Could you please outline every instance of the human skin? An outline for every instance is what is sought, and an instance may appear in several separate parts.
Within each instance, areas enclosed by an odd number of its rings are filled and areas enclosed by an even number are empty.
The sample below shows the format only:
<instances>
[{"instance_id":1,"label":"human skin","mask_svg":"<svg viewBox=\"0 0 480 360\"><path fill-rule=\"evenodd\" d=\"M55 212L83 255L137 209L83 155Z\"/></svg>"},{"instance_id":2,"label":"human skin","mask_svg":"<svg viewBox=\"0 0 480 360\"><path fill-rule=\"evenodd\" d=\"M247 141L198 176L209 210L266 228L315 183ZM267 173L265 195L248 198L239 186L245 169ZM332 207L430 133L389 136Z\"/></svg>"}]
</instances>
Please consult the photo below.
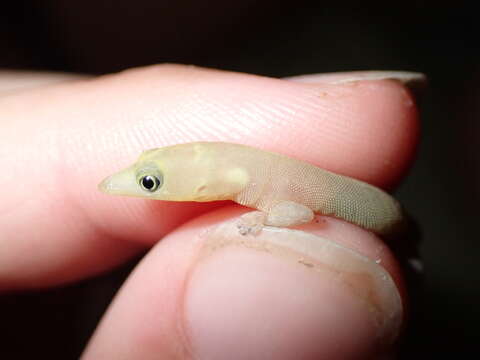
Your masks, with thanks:
<instances>
[{"instance_id":1,"label":"human skin","mask_svg":"<svg viewBox=\"0 0 480 360\"><path fill-rule=\"evenodd\" d=\"M243 213L248 210L228 203L173 203L107 196L97 191L97 183L104 177L132 162L142 150L190 141L230 141L282 152L331 171L359 179L388 190L398 183L410 165L418 137L417 110L410 92L398 80L366 80L341 83L319 76L301 82L172 65L162 65L91 79L69 81L54 85L31 84L31 89L9 90L16 85L13 77L3 81L0 102L0 158L7 171L1 173L0 235L4 250L0 254L0 288L5 291L50 287L88 277L108 270L149 246L150 252L137 266L109 308L83 355L84 359L114 358L121 359L179 358L220 359L225 358L274 359L355 359L372 357L384 342L371 320L368 305L340 282L334 281L331 272L315 272L275 252L269 253L238 244L206 252L212 241L207 230ZM326 218L301 230L327 239L370 259L388 273L405 304L401 274L393 255L378 237L364 230L336 219Z\"/></svg>"}]
</instances>

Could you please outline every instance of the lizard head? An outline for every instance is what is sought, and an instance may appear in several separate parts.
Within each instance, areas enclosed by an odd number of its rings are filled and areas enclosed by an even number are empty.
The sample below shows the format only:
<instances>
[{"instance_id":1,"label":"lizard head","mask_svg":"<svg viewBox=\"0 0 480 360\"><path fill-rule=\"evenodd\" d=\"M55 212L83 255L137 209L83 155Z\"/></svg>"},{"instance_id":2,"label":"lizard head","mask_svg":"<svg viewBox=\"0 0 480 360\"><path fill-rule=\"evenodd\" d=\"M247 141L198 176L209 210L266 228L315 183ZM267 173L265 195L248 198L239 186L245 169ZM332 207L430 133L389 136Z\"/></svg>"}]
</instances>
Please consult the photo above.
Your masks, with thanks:
<instances>
[{"instance_id":1,"label":"lizard head","mask_svg":"<svg viewBox=\"0 0 480 360\"><path fill-rule=\"evenodd\" d=\"M99 185L99 189L107 194L141 197L161 200L180 201L209 201L230 199L243 188L247 180L241 173L226 162L209 143L190 143L149 150L144 152L133 165L108 177Z\"/></svg>"}]
</instances>

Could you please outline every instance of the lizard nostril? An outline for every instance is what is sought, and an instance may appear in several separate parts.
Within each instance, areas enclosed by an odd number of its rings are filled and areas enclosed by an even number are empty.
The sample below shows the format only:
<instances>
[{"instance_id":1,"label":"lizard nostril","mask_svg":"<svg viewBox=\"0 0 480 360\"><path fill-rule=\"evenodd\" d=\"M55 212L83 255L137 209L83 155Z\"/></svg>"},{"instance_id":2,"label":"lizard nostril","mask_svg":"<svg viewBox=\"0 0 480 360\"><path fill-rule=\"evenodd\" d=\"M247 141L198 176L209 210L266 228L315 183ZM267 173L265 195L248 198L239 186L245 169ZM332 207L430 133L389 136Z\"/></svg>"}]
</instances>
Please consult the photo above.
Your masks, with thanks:
<instances>
[{"instance_id":1,"label":"lizard nostril","mask_svg":"<svg viewBox=\"0 0 480 360\"><path fill-rule=\"evenodd\" d=\"M198 193L204 192L207 188L207 186L206 185L202 185L200 186L196 189L197 194Z\"/></svg>"}]
</instances>

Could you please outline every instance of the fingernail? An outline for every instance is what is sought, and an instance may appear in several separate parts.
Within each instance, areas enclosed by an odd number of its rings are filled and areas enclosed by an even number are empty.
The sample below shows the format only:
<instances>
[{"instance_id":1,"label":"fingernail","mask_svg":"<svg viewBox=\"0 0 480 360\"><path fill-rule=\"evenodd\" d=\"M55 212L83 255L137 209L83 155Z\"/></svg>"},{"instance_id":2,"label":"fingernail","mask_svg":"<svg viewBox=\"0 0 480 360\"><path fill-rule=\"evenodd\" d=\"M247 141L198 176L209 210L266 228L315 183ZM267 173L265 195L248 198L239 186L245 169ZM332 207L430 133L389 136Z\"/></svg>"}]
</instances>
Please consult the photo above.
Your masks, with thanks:
<instances>
[{"instance_id":1,"label":"fingernail","mask_svg":"<svg viewBox=\"0 0 480 360\"><path fill-rule=\"evenodd\" d=\"M327 239L301 231L289 229L265 228L256 236L244 236L239 234L235 221L229 221L204 234L204 245L199 258L191 273L186 290L185 305L186 328L194 357L200 359L284 359L307 358L350 359L362 358L361 354L369 354L392 343L398 335L402 319L402 303L395 284L387 272L372 260Z\"/></svg>"},{"instance_id":2,"label":"fingernail","mask_svg":"<svg viewBox=\"0 0 480 360\"><path fill-rule=\"evenodd\" d=\"M288 80L306 83L317 83L340 84L350 83L352 82L370 80L395 80L400 82L408 88L416 93L423 90L426 86L427 82L427 77L423 74L418 72L398 71L354 71L352 72L339 72L320 74L301 75L287 78Z\"/></svg>"}]
</instances>

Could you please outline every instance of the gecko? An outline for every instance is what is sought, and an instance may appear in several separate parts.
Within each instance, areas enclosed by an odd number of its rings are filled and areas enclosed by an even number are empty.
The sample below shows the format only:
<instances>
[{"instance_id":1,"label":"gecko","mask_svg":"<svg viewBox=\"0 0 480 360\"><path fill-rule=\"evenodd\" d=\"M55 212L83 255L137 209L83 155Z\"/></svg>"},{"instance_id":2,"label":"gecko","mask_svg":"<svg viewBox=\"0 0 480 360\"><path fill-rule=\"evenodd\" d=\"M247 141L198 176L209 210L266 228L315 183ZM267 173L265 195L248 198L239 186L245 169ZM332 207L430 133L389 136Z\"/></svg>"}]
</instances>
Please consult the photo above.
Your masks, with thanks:
<instances>
[{"instance_id":1,"label":"gecko","mask_svg":"<svg viewBox=\"0 0 480 360\"><path fill-rule=\"evenodd\" d=\"M237 203L258 210L242 215L238 227L242 235L258 233L265 226L290 227L313 221L316 214L338 218L380 235L389 235L398 231L402 226L404 218L401 206L391 195L374 186L353 178L331 172L304 161L278 153L263 150L245 145L221 142L194 142L163 147L144 151L133 165L108 177L100 183L99 190L109 194L130 196L160 200L205 202L221 200L231 200Z\"/></svg>"}]
</instances>

